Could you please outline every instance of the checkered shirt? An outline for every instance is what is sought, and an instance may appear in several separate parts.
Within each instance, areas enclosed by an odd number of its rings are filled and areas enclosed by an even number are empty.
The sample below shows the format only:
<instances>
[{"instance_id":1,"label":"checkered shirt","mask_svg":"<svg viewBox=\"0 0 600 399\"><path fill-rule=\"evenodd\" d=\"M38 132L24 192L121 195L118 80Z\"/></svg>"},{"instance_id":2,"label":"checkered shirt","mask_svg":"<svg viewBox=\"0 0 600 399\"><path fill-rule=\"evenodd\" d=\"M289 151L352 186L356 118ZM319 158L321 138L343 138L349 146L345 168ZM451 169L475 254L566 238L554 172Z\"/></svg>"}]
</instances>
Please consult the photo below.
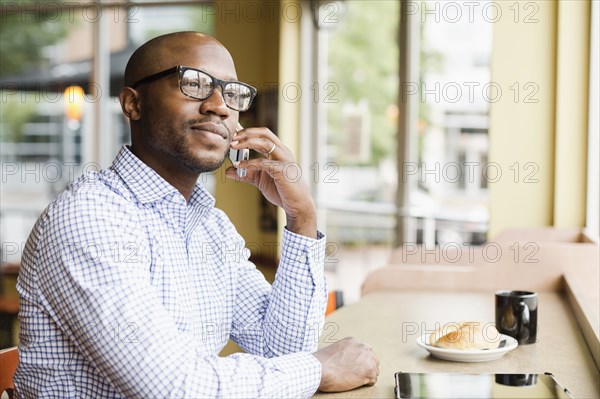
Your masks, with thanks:
<instances>
[{"instance_id":1,"label":"checkered shirt","mask_svg":"<svg viewBox=\"0 0 600 399\"><path fill-rule=\"evenodd\" d=\"M313 355L323 324L326 296L323 268L325 240L321 232L316 240L285 231L282 240L281 260L272 287L248 259L250 254L243 240L225 214L214 207L214 199L200 184L196 186L189 202L154 171L123 147L110 168L99 172L88 172L74 182L50 204L37 221L26 244L17 285L20 296L20 361L14 380L18 396L24 398L210 398L307 397L315 392L320 381L321 366ZM217 356L230 337L247 352L223 357Z\"/></svg>"}]
</instances>

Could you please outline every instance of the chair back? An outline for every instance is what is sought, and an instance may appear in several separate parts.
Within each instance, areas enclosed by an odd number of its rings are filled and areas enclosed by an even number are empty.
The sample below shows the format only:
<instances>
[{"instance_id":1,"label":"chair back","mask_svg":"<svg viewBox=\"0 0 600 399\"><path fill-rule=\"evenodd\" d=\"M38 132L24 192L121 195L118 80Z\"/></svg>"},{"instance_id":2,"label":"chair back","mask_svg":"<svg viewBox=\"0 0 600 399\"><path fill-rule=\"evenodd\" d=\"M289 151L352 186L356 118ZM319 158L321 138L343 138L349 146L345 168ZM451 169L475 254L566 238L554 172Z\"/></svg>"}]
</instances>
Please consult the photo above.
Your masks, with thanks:
<instances>
[{"instance_id":1,"label":"chair back","mask_svg":"<svg viewBox=\"0 0 600 399\"><path fill-rule=\"evenodd\" d=\"M325 314L326 316L328 315L337 309L343 306L343 291L339 291L335 290L337 291L332 291L328 292L328 300Z\"/></svg>"},{"instance_id":2,"label":"chair back","mask_svg":"<svg viewBox=\"0 0 600 399\"><path fill-rule=\"evenodd\" d=\"M13 379L19 360L17 346L0 350L0 391L2 399L7 398L12 399L14 388Z\"/></svg>"}]
</instances>

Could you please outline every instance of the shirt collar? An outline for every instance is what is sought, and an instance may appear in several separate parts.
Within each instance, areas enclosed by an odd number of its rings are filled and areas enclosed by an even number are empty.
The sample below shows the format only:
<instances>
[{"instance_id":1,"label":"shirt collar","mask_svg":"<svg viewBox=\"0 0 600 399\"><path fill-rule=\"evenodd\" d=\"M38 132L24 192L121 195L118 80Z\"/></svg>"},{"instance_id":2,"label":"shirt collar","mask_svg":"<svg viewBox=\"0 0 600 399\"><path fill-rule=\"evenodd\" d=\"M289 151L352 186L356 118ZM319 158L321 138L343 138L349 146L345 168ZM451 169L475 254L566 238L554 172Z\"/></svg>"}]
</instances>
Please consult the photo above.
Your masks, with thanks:
<instances>
[{"instance_id":1,"label":"shirt collar","mask_svg":"<svg viewBox=\"0 0 600 399\"><path fill-rule=\"evenodd\" d=\"M131 152L128 146L124 145L119 152L111 167L122 179L136 198L143 204L155 202L169 196L177 195L181 196L178 190L142 161ZM188 205L195 206L213 207L215 203L214 198L198 181L194 188Z\"/></svg>"}]
</instances>

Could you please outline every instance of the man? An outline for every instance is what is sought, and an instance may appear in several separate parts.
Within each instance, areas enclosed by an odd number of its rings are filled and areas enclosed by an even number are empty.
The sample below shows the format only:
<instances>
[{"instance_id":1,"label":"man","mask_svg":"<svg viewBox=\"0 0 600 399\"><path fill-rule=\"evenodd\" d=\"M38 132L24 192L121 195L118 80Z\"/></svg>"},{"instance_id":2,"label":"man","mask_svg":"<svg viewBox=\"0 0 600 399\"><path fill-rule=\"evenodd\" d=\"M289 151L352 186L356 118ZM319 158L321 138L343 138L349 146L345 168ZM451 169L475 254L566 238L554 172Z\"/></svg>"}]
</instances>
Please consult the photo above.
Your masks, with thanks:
<instances>
[{"instance_id":1,"label":"man","mask_svg":"<svg viewBox=\"0 0 600 399\"><path fill-rule=\"evenodd\" d=\"M235 134L239 113L248 109L255 89L238 81L233 61L226 49L213 38L189 31L157 37L136 50L127 65L120 101L131 127L132 146L122 148L110 169L81 176L46 209L34 227L24 251L18 285L21 306L20 363L14 381L20 397L100 398L203 397L303 397L312 395L317 388L327 391L341 391L376 382L379 362L369 347L354 339L345 339L313 353L322 325L325 302L325 284L323 276L324 236L317 231L315 205L304 182L285 180L284 165L294 161L290 150L267 128L247 128ZM226 216L214 207L214 199L197 183L199 174L219 168L230 149L253 149L267 156L240 163L248 175L240 178L232 166L225 172L228 177L254 184L272 202L284 208L287 218L278 273L272 288L250 262L243 241ZM221 357L216 356L231 336L247 353Z\"/></svg>"}]
</instances>

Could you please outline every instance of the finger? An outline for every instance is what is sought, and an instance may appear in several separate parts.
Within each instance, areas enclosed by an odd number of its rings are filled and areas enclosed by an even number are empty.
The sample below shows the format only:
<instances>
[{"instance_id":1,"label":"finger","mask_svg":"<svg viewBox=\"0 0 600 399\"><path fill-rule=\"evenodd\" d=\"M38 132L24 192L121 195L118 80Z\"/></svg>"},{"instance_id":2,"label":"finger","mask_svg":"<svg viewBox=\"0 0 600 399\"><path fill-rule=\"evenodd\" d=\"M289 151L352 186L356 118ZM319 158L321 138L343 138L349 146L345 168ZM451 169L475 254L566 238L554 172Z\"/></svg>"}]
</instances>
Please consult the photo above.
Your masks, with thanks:
<instances>
[{"instance_id":1,"label":"finger","mask_svg":"<svg viewBox=\"0 0 600 399\"><path fill-rule=\"evenodd\" d=\"M258 170L265 171L271 175L281 171L285 163L279 161L262 158L257 158L241 161L238 166L251 170L257 171Z\"/></svg>"},{"instance_id":2,"label":"finger","mask_svg":"<svg viewBox=\"0 0 600 399\"><path fill-rule=\"evenodd\" d=\"M236 134L235 139L244 140L250 138L262 138L271 142L279 146L282 146L282 142L280 140L277 135L276 135L271 131L267 128L261 127L255 128L246 128L240 131Z\"/></svg>"},{"instance_id":3,"label":"finger","mask_svg":"<svg viewBox=\"0 0 600 399\"><path fill-rule=\"evenodd\" d=\"M277 161L273 161L263 158L246 161L241 161L237 166L238 169L245 169L246 173L244 177L238 176L237 171L235 167L231 167L226 170L226 177L251 184L257 187L262 191L261 187L265 187L269 180L276 181L281 180L284 175L281 165Z\"/></svg>"},{"instance_id":4,"label":"finger","mask_svg":"<svg viewBox=\"0 0 600 399\"><path fill-rule=\"evenodd\" d=\"M225 170L225 176L234 180L240 181L244 178L240 177L237 173L237 169L235 167L231 166Z\"/></svg>"},{"instance_id":5,"label":"finger","mask_svg":"<svg viewBox=\"0 0 600 399\"><path fill-rule=\"evenodd\" d=\"M372 379L373 384L377 381L379 374L379 369L378 367L374 367L372 370L371 377L371 381Z\"/></svg>"},{"instance_id":6,"label":"finger","mask_svg":"<svg viewBox=\"0 0 600 399\"><path fill-rule=\"evenodd\" d=\"M292 154L287 148L271 140L264 137L253 137L237 138L231 144L231 148L236 149L249 148L269 158L283 161L292 159Z\"/></svg>"},{"instance_id":7,"label":"finger","mask_svg":"<svg viewBox=\"0 0 600 399\"><path fill-rule=\"evenodd\" d=\"M269 159L271 157L273 152L277 149L277 147L275 143L271 143L272 145L270 149L265 153L262 154L266 155ZM273 156L275 156L274 154Z\"/></svg>"},{"instance_id":8,"label":"finger","mask_svg":"<svg viewBox=\"0 0 600 399\"><path fill-rule=\"evenodd\" d=\"M293 158L293 154L281 141L273 132L266 128L249 128L242 130L236 135L232 144L232 148L249 148L266 155L271 151L270 155L275 159L289 158Z\"/></svg>"},{"instance_id":9,"label":"finger","mask_svg":"<svg viewBox=\"0 0 600 399\"><path fill-rule=\"evenodd\" d=\"M380 363L380 361L378 357L374 354L375 359L377 367L379 367Z\"/></svg>"},{"instance_id":10,"label":"finger","mask_svg":"<svg viewBox=\"0 0 600 399\"><path fill-rule=\"evenodd\" d=\"M371 376L371 378L370 376L365 384L366 385L367 385L371 386L375 384L377 379L376 377Z\"/></svg>"},{"instance_id":11,"label":"finger","mask_svg":"<svg viewBox=\"0 0 600 399\"><path fill-rule=\"evenodd\" d=\"M302 177L302 171L300 167L296 162L286 161L281 161L264 158L258 158L240 162L239 167L246 168L248 172L248 177L251 178L250 173L265 172L271 177L276 180L281 180L283 179L290 182L298 182Z\"/></svg>"},{"instance_id":12,"label":"finger","mask_svg":"<svg viewBox=\"0 0 600 399\"><path fill-rule=\"evenodd\" d=\"M231 143L231 146L236 149L241 148L249 148L261 153L267 153L274 143L276 146L278 143L271 139L263 136L250 137L248 136L243 136L239 137L237 135Z\"/></svg>"},{"instance_id":13,"label":"finger","mask_svg":"<svg viewBox=\"0 0 600 399\"><path fill-rule=\"evenodd\" d=\"M226 177L236 181L249 183L255 185L253 176L252 176L247 172L246 176L244 177L239 176L238 171L237 173L237 168L233 166L229 166L225 171L225 175Z\"/></svg>"},{"instance_id":14,"label":"finger","mask_svg":"<svg viewBox=\"0 0 600 399\"><path fill-rule=\"evenodd\" d=\"M279 153L281 150L274 141L266 138L258 137L260 138L250 138L246 139L244 143L249 146L249 147L266 156L274 156L277 154L272 154L277 150Z\"/></svg>"},{"instance_id":15,"label":"finger","mask_svg":"<svg viewBox=\"0 0 600 399\"><path fill-rule=\"evenodd\" d=\"M378 375L375 375L372 380L372 385L375 385L378 379Z\"/></svg>"}]
</instances>

